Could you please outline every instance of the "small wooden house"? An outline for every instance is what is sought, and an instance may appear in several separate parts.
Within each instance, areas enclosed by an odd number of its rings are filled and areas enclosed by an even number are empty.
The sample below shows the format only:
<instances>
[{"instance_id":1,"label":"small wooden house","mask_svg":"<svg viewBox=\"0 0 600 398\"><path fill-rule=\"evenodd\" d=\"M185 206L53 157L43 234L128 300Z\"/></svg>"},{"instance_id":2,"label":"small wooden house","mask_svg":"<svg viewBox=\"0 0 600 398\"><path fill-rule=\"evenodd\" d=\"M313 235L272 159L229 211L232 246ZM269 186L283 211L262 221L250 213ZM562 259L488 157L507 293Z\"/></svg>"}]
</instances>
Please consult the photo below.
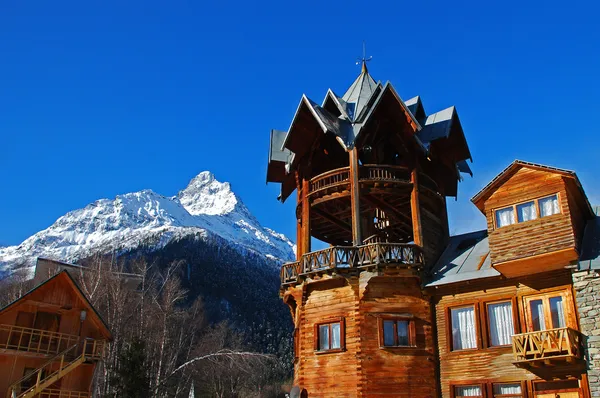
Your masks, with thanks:
<instances>
[{"instance_id":1,"label":"small wooden house","mask_svg":"<svg viewBox=\"0 0 600 398\"><path fill-rule=\"evenodd\" d=\"M516 160L471 200L487 218L487 230L456 236L449 236L446 197L457 195L461 173L472 173L466 161L471 157L455 107L428 115L419 96L403 102L389 82L383 85L374 81L363 62L363 71L341 98L329 90L321 106L303 96L288 131L272 131L266 181L281 184L280 200L287 200L296 190L297 259L281 268L281 298L289 306L294 326L294 384L309 397L540 397L590 397L586 356L586 336L581 334L572 274L577 269L587 228L595 216L576 175L570 171ZM311 249L315 239L329 246L320 250Z\"/></svg>"},{"instance_id":2,"label":"small wooden house","mask_svg":"<svg viewBox=\"0 0 600 398\"><path fill-rule=\"evenodd\" d=\"M79 288L67 271L62 271L44 282L12 303L0 310L0 389L0 393L7 397L27 398L37 396L47 398L82 398L91 396L91 383L97 363L102 360L107 343L111 338L111 333L104 322Z\"/></svg>"}]
</instances>

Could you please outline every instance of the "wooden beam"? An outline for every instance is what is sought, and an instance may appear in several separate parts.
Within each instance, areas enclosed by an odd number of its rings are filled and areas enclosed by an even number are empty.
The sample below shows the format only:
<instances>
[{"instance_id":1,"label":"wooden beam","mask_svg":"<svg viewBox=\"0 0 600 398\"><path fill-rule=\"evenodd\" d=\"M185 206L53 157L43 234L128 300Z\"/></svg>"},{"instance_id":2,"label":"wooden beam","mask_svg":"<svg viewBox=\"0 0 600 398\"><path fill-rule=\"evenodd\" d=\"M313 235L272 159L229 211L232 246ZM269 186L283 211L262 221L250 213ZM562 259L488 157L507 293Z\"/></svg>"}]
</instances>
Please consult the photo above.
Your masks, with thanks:
<instances>
[{"instance_id":1,"label":"wooden beam","mask_svg":"<svg viewBox=\"0 0 600 398\"><path fill-rule=\"evenodd\" d=\"M398 210L394 207L389 205L385 202L377 197L371 196L366 196L362 199L374 206L379 208L385 212L396 217L396 221L407 229L404 231L409 235L411 235L411 222L411 218L407 216ZM403 219L408 222L404 222L400 219Z\"/></svg>"},{"instance_id":2,"label":"wooden beam","mask_svg":"<svg viewBox=\"0 0 600 398\"><path fill-rule=\"evenodd\" d=\"M302 202L301 233L301 237L300 241L302 246L302 254L310 253L311 249L311 244L310 221L310 204L308 195L309 189L309 180L306 178L302 178Z\"/></svg>"},{"instance_id":3,"label":"wooden beam","mask_svg":"<svg viewBox=\"0 0 600 398\"><path fill-rule=\"evenodd\" d=\"M312 212L317 215L323 218L337 226L345 231L352 233L352 229L351 225L348 224L340 219L337 218L333 216L328 213L321 210L317 208L312 208Z\"/></svg>"},{"instance_id":4,"label":"wooden beam","mask_svg":"<svg viewBox=\"0 0 600 398\"><path fill-rule=\"evenodd\" d=\"M411 181L413 185L411 196L411 209L413 237L415 244L422 247L423 245L423 233L421 223L421 218L419 196L419 190L418 171L416 167L411 171Z\"/></svg>"},{"instance_id":5,"label":"wooden beam","mask_svg":"<svg viewBox=\"0 0 600 398\"><path fill-rule=\"evenodd\" d=\"M358 152L356 147L354 147L349 151L350 169L351 209L352 221L352 231L353 243L357 246L362 244L362 240L360 224L361 223L360 214L360 200L359 195L360 191L359 186L359 175Z\"/></svg>"}]
</instances>

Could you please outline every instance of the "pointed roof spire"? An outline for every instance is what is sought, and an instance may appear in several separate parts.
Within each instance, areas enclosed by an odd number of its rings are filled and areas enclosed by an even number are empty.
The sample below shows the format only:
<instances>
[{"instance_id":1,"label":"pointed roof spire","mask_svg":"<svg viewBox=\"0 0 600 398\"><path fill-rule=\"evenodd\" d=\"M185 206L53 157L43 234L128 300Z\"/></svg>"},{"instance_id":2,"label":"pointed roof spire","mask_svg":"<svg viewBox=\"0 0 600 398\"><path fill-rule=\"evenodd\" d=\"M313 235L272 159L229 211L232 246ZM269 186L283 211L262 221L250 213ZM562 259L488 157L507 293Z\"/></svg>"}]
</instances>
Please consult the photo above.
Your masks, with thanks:
<instances>
[{"instance_id":1,"label":"pointed roof spire","mask_svg":"<svg viewBox=\"0 0 600 398\"><path fill-rule=\"evenodd\" d=\"M377 88L377 84L373 78L370 75L367 68L367 64L373 57L366 57L366 47L363 41L363 56L358 61L362 63L361 68L361 73L347 91L342 98L344 102L345 100L347 113L353 123L359 117L362 111L368 103L371 97Z\"/></svg>"}]
</instances>

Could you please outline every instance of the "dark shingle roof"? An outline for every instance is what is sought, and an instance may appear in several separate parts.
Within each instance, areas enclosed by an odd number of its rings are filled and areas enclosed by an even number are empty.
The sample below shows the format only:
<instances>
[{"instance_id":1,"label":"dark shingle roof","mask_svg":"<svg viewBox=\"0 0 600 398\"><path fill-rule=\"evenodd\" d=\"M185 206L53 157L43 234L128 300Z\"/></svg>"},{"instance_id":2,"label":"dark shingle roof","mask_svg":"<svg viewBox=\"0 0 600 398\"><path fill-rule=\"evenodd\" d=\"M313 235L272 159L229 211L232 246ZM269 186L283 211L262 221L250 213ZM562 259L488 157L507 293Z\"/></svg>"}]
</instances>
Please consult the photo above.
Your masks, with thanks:
<instances>
[{"instance_id":1,"label":"dark shingle roof","mask_svg":"<svg viewBox=\"0 0 600 398\"><path fill-rule=\"evenodd\" d=\"M489 243L486 229L483 230L450 237L448 245L440 257L432 271L432 276L430 280L425 286L432 287L471 280L487 278L500 276L501 274L491 266Z\"/></svg>"}]
</instances>

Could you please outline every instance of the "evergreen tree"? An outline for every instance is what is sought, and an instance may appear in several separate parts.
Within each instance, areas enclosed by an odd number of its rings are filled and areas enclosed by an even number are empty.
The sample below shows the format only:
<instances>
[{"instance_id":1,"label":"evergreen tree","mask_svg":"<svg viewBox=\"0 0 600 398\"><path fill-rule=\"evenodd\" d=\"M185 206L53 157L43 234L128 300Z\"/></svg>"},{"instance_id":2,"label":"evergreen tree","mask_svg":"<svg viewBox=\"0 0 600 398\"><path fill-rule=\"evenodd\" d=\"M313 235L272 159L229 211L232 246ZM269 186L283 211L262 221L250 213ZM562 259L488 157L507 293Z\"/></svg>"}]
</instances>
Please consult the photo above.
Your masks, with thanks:
<instances>
[{"instance_id":1,"label":"evergreen tree","mask_svg":"<svg viewBox=\"0 0 600 398\"><path fill-rule=\"evenodd\" d=\"M146 353L146 349L145 342L136 338L119 354L119 366L115 373L113 380L113 384L117 392L118 398L146 398L151 396L149 379L146 373L145 359Z\"/></svg>"}]
</instances>

